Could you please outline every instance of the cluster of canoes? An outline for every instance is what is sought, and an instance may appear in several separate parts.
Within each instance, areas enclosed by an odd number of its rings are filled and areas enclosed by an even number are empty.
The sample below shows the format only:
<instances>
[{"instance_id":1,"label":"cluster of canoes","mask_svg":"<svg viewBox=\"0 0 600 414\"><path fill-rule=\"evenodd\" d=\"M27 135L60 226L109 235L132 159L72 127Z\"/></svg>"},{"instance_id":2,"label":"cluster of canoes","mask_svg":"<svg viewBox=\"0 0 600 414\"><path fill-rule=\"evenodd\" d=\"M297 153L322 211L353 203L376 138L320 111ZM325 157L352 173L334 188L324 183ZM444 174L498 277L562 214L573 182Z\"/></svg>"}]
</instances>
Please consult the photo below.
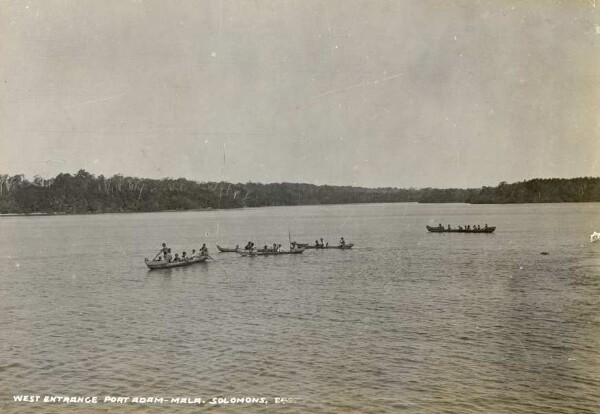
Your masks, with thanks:
<instances>
[{"instance_id":1,"label":"cluster of canoes","mask_svg":"<svg viewBox=\"0 0 600 414\"><path fill-rule=\"evenodd\" d=\"M341 250L350 249L355 245L352 243L346 243L343 236L337 245L330 245L324 242L323 238L316 240L314 244L304 243L290 242L290 249L286 250L282 249L282 245L275 243L271 245L265 245L261 248L257 247L254 243L250 241L242 249L237 244L235 248L223 247L217 244L217 249L223 253L237 253L243 256L281 255L296 254L300 254L309 249L339 249ZM189 257L184 251L180 257L178 254L171 256L171 249L163 243L162 248L153 260L145 259L145 263L151 269L158 269L185 266L206 261L210 257L205 243L197 254L194 249ZM440 223L437 227L425 226L429 232L440 233L493 233L497 227L475 225L471 226L469 225L452 228L451 225L444 226ZM593 234L591 241L595 241Z\"/></svg>"},{"instance_id":2,"label":"cluster of canoes","mask_svg":"<svg viewBox=\"0 0 600 414\"><path fill-rule=\"evenodd\" d=\"M217 245L219 252L227 253L228 252L237 253L244 256L280 255L297 254L301 254L307 249L350 249L355 245L352 243L346 243L342 236L339 244L330 246L328 243L324 243L322 238L314 244L290 242L290 250L283 250L281 244L265 245L262 249L255 246L253 242L248 242L242 250L237 244L235 248L228 248ZM176 253L173 257L170 250L164 242L161 249L153 260L145 259L145 264L151 269L161 269L184 266L204 262L208 259L212 259L205 244L203 244L199 251L193 250L191 256L184 252L180 255Z\"/></svg>"},{"instance_id":3,"label":"cluster of canoes","mask_svg":"<svg viewBox=\"0 0 600 414\"><path fill-rule=\"evenodd\" d=\"M320 242L316 240L314 246L307 243L290 242L290 250L283 250L281 244L274 243L271 245L265 245L262 247L257 247L254 243L250 241L242 248L238 245L233 248L227 247L223 247L217 244L217 249L223 253L238 253L243 256L275 255L288 254L301 254L307 249L350 249L355 245L352 243L347 244L342 236L338 245L330 245L324 242L321 237Z\"/></svg>"}]
</instances>

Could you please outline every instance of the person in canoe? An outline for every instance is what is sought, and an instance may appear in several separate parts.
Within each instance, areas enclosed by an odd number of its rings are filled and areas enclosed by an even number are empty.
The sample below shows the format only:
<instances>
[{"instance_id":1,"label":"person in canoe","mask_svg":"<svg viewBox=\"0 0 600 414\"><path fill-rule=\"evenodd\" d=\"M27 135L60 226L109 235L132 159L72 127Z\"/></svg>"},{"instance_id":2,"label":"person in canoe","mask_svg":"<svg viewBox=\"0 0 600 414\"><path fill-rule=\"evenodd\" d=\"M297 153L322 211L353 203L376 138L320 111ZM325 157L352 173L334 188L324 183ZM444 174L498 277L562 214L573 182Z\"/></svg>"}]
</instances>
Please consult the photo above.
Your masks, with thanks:
<instances>
[{"instance_id":1,"label":"person in canoe","mask_svg":"<svg viewBox=\"0 0 600 414\"><path fill-rule=\"evenodd\" d=\"M168 250L168 246L167 248L166 243L162 243L162 247L155 257L154 260L156 260L161 254L166 257L167 252Z\"/></svg>"},{"instance_id":2,"label":"person in canoe","mask_svg":"<svg viewBox=\"0 0 600 414\"><path fill-rule=\"evenodd\" d=\"M339 244L339 245L343 247L346 244L344 239L342 236Z\"/></svg>"},{"instance_id":3,"label":"person in canoe","mask_svg":"<svg viewBox=\"0 0 600 414\"><path fill-rule=\"evenodd\" d=\"M194 259L196 256L196 251L194 248L192 251L192 255L191 253L190 259Z\"/></svg>"},{"instance_id":4,"label":"person in canoe","mask_svg":"<svg viewBox=\"0 0 600 414\"><path fill-rule=\"evenodd\" d=\"M169 263L173 261L173 258L171 253L171 249L169 248L167 248L167 252L164 257L166 262Z\"/></svg>"},{"instance_id":5,"label":"person in canoe","mask_svg":"<svg viewBox=\"0 0 600 414\"><path fill-rule=\"evenodd\" d=\"M208 256L208 249L206 245L207 244L203 244L200 251L200 255L204 256Z\"/></svg>"},{"instance_id":6,"label":"person in canoe","mask_svg":"<svg viewBox=\"0 0 600 414\"><path fill-rule=\"evenodd\" d=\"M179 262L182 260L179 257L178 253L175 253L175 256L172 261L175 262Z\"/></svg>"}]
</instances>

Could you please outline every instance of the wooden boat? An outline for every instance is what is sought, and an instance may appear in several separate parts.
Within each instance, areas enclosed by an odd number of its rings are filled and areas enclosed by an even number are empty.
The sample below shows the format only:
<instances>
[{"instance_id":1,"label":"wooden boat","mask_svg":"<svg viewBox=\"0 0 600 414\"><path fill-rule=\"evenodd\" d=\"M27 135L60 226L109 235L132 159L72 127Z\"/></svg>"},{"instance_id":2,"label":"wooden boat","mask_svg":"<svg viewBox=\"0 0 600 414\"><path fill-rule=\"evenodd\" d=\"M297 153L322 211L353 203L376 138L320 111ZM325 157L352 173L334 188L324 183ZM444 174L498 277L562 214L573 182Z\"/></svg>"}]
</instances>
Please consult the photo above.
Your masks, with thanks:
<instances>
[{"instance_id":1,"label":"wooden boat","mask_svg":"<svg viewBox=\"0 0 600 414\"><path fill-rule=\"evenodd\" d=\"M353 242L348 244L343 245L328 245L324 246L316 245L306 245L305 248L308 249L338 249L342 250L346 249L350 249L354 246Z\"/></svg>"},{"instance_id":2,"label":"wooden boat","mask_svg":"<svg viewBox=\"0 0 600 414\"><path fill-rule=\"evenodd\" d=\"M478 229L464 229L453 228L449 229L446 227L441 227L437 226L437 227L426 226L427 230L430 232L443 233L447 232L454 233L493 233L497 227L486 227Z\"/></svg>"},{"instance_id":3,"label":"wooden boat","mask_svg":"<svg viewBox=\"0 0 600 414\"><path fill-rule=\"evenodd\" d=\"M168 268L188 266L196 263L200 263L205 262L208 258L208 256L197 256L197 257L176 262L167 262L163 260L160 261L145 259L145 264L151 269L164 269Z\"/></svg>"},{"instance_id":4,"label":"wooden boat","mask_svg":"<svg viewBox=\"0 0 600 414\"><path fill-rule=\"evenodd\" d=\"M238 250L240 249L232 248L226 248L222 247L217 244L216 246L219 251L222 252L232 252L232 253L240 251Z\"/></svg>"},{"instance_id":5,"label":"wooden boat","mask_svg":"<svg viewBox=\"0 0 600 414\"><path fill-rule=\"evenodd\" d=\"M234 253L239 252L248 252L246 249L238 248L237 249L233 248L225 248L218 245L216 245L218 250L221 252L230 252ZM275 251L271 248L267 248L268 249L261 248L254 251L258 252L273 252Z\"/></svg>"},{"instance_id":6,"label":"wooden boat","mask_svg":"<svg viewBox=\"0 0 600 414\"><path fill-rule=\"evenodd\" d=\"M276 255L299 254L303 253L305 249L306 248L300 248L295 250L287 251L278 251L280 252L274 251L238 251L238 253L242 256L257 256Z\"/></svg>"}]
</instances>

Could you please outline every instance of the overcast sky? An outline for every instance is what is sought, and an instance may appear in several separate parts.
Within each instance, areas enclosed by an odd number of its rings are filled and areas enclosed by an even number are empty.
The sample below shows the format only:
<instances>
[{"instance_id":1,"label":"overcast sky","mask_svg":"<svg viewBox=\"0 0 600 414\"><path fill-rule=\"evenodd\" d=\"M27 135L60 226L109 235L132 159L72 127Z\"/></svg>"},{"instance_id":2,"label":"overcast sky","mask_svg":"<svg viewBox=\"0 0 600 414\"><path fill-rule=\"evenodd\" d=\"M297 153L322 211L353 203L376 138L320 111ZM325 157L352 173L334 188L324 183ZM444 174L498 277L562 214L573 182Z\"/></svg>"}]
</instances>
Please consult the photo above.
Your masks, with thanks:
<instances>
[{"instance_id":1,"label":"overcast sky","mask_svg":"<svg viewBox=\"0 0 600 414\"><path fill-rule=\"evenodd\" d=\"M410 187L472 187L533 178L599 175L600 5L592 1L431 1L331 0L309 1L218 0L208 1L10 1L0 0L0 173L50 176L83 168L95 174L122 174L144 177L182 177L202 181L305 182L319 184Z\"/></svg>"}]
</instances>

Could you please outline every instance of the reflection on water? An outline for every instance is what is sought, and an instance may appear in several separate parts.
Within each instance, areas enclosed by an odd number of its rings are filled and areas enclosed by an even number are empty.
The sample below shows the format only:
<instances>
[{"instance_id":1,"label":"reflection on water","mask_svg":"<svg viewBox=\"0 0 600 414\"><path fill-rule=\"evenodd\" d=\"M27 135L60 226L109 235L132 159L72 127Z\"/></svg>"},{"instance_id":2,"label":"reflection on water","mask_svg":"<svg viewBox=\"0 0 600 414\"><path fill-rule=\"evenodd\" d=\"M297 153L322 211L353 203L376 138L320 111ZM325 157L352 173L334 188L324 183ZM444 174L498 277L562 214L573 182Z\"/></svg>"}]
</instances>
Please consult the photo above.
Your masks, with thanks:
<instances>
[{"instance_id":1,"label":"reflection on water","mask_svg":"<svg viewBox=\"0 0 600 414\"><path fill-rule=\"evenodd\" d=\"M384 204L366 205L291 207L202 212L45 217L0 217L2 252L0 259L0 410L8 412L91 412L120 411L193 412L214 407L120 405L40 405L10 402L13 394L186 397L299 397L297 402L284 406L222 405L217 412L359 413L458 413L481 412L516 413L597 413L599 401L600 244L589 244L589 233L599 229L600 204L531 205L503 206ZM311 242L321 237L334 244L341 236L357 245L350 251L307 251L301 255L254 257L215 253L214 245L287 243L288 230L298 242ZM142 260L155 255L164 240L177 252L196 250L206 241L218 262L149 272ZM489 223L498 227L495 234L429 234L424 226L441 222L456 225Z\"/></svg>"}]
</instances>

